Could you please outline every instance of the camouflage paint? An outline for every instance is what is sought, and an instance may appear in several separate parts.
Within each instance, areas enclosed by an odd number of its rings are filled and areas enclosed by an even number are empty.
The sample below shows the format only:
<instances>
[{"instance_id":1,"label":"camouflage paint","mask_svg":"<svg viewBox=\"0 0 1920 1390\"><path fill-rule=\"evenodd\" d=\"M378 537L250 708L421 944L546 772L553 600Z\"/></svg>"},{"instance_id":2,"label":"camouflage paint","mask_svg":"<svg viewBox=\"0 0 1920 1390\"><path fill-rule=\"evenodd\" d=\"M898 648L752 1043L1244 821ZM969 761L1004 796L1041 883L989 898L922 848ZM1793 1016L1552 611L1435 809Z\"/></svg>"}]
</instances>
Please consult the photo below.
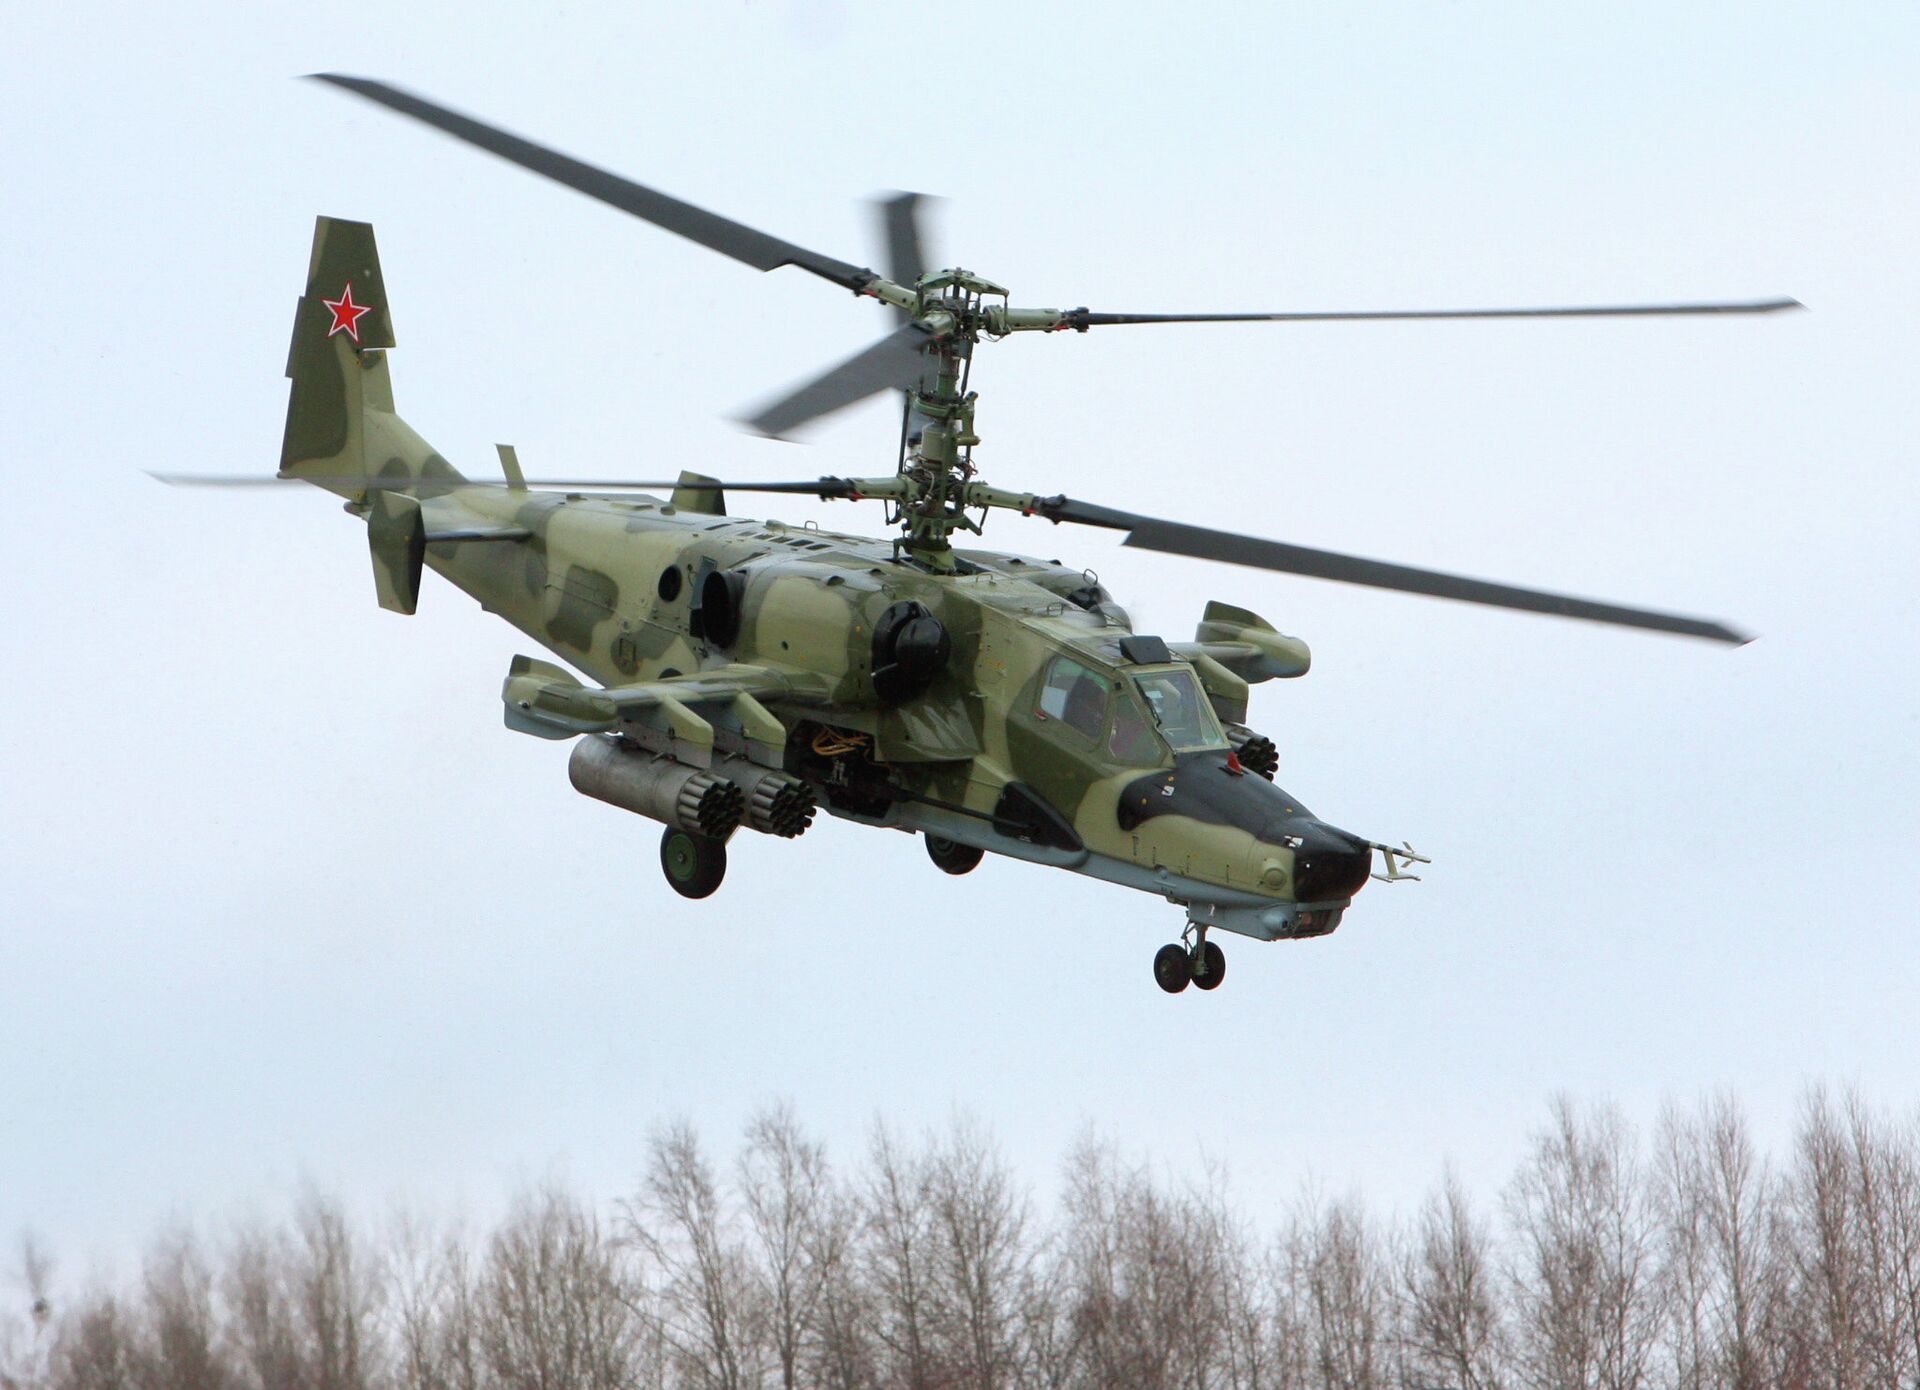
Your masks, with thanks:
<instances>
[{"instance_id":1,"label":"camouflage paint","mask_svg":"<svg viewBox=\"0 0 1920 1390\"><path fill-rule=\"evenodd\" d=\"M643 496L538 493L467 482L395 415L385 356L393 333L370 227L321 218L287 367L293 384L281 471L338 491L368 523L379 598L410 613L422 563L608 690L596 694L549 664L518 660L509 683L509 722L520 728L543 708L564 712L548 736L609 727L700 766L732 756L785 763L837 815L874 824L918 829L1166 894L1201 920L1262 936L1293 935L1300 845L1348 849L1364 843L1315 821L1267 781L1236 769L1226 745L1176 756L1156 738L1149 757L1115 757L1106 730L1138 667L1121 653L1130 621L1088 575L1051 562L989 552L960 552L939 572L896 560L892 542L725 515L722 496L689 473L671 502ZM1222 718L1243 716L1247 683L1305 670L1305 648L1245 611L1213 604L1194 644L1177 645L1170 669L1194 671ZM874 626L890 604L920 602L949 634L950 657L922 695L890 706L872 685ZM1050 662L1067 654L1106 688L1108 721L1094 738L1040 713L1039 692ZM1079 846L1064 848L996 830L993 817L1015 783L1059 813ZM739 577L738 625L724 641L703 621L702 588L714 573ZM346 284L361 305L358 338L338 328L337 303ZM364 475L418 482L403 492L341 482ZM1330 920L1352 894L1345 878Z\"/></svg>"}]
</instances>

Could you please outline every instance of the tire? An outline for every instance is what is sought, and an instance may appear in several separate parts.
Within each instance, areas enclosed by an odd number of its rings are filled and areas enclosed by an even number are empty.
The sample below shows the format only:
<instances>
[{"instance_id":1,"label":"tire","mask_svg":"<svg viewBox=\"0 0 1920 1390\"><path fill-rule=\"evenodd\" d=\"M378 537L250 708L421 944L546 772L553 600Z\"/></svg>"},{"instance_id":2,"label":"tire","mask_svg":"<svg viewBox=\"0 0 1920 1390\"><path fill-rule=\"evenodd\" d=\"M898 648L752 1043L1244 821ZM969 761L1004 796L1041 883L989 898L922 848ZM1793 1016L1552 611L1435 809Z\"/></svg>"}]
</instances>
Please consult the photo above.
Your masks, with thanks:
<instances>
[{"instance_id":1,"label":"tire","mask_svg":"<svg viewBox=\"0 0 1920 1390\"><path fill-rule=\"evenodd\" d=\"M929 834L923 835L926 851L934 864L944 872L951 875L962 875L972 871L983 859L985 850Z\"/></svg>"},{"instance_id":2,"label":"tire","mask_svg":"<svg viewBox=\"0 0 1920 1390\"><path fill-rule=\"evenodd\" d=\"M663 834L660 849L661 866L669 885L682 896L691 899L701 899L711 895L719 886L725 875L727 860L725 842L671 827Z\"/></svg>"},{"instance_id":3,"label":"tire","mask_svg":"<svg viewBox=\"0 0 1920 1390\"><path fill-rule=\"evenodd\" d=\"M1190 958L1185 948L1177 944L1169 944L1160 948L1155 957L1153 969L1156 983L1167 993L1176 994L1184 990L1192 980Z\"/></svg>"},{"instance_id":4,"label":"tire","mask_svg":"<svg viewBox=\"0 0 1920 1390\"><path fill-rule=\"evenodd\" d=\"M1213 942L1208 940L1203 947L1201 961L1202 971L1195 974L1193 982L1199 989L1210 990L1217 988L1224 980L1226 972L1226 962L1223 949Z\"/></svg>"}]
</instances>

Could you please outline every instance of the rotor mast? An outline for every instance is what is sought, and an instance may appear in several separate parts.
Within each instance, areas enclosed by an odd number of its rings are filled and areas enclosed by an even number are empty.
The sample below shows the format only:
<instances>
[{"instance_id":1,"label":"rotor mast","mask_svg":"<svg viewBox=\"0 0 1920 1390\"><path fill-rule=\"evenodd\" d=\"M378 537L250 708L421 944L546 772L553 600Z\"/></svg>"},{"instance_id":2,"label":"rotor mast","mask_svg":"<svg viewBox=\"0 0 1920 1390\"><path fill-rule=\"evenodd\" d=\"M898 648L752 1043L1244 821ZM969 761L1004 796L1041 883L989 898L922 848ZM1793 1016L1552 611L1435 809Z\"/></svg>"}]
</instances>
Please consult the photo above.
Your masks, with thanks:
<instances>
[{"instance_id":1,"label":"rotor mast","mask_svg":"<svg viewBox=\"0 0 1920 1390\"><path fill-rule=\"evenodd\" d=\"M1053 309L1023 310L1009 308L1007 289L965 269L954 267L923 275L910 289L879 277L857 290L907 312L911 326L926 335L919 383L907 390L901 448L893 487L862 485L868 496L884 496L895 502L904 534L896 544L920 566L942 572L954 569L950 536L955 530L982 531L968 509L998 506L1033 511L1031 498L976 483L971 451L981 441L974 426L978 392L968 388L973 351L982 334L994 339L1018 331L1053 331L1073 327L1072 314Z\"/></svg>"},{"instance_id":2,"label":"rotor mast","mask_svg":"<svg viewBox=\"0 0 1920 1390\"><path fill-rule=\"evenodd\" d=\"M927 330L930 338L920 382L906 393L902 446L897 471L909 494L897 506L904 533L900 546L919 565L944 572L954 567L949 536L955 529L979 530L966 510L965 487L975 474L971 450L980 441L973 424L978 393L969 389L972 354L984 321L983 304L990 296L1005 300L1006 289L957 267L923 275L914 287L913 321Z\"/></svg>"}]
</instances>

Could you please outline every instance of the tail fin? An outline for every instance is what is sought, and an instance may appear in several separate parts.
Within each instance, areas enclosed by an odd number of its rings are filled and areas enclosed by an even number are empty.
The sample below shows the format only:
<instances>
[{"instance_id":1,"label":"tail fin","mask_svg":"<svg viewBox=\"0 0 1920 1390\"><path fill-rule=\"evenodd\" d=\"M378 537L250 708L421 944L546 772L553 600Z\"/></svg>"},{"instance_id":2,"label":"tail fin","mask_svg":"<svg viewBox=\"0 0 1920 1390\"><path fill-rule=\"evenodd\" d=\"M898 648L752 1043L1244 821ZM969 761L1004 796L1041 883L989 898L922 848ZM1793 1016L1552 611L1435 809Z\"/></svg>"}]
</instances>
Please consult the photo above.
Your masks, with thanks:
<instances>
[{"instance_id":1,"label":"tail fin","mask_svg":"<svg viewBox=\"0 0 1920 1390\"><path fill-rule=\"evenodd\" d=\"M282 475L309 478L331 491L354 497L364 491L350 480L363 477L459 482L462 476L395 414L385 352L394 342L387 298L371 225L322 217L317 221L305 293L298 305L286 372L292 383L280 468Z\"/></svg>"}]
</instances>

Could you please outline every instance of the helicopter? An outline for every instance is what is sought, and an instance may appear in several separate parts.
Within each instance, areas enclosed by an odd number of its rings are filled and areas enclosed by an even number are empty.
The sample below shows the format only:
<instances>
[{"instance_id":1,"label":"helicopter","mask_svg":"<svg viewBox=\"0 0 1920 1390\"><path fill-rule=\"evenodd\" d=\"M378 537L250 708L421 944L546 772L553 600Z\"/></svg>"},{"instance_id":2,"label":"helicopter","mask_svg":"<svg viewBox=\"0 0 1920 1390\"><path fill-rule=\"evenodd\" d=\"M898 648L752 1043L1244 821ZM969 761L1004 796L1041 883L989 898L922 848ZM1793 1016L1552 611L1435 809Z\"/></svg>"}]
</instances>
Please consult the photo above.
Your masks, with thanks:
<instances>
[{"instance_id":1,"label":"helicopter","mask_svg":"<svg viewBox=\"0 0 1920 1390\"><path fill-rule=\"evenodd\" d=\"M872 345L756 412L746 423L774 438L877 393L901 392L901 425L890 475L726 482L692 470L656 480L527 479L511 446L499 445L500 481L461 474L396 414L387 358L396 341L372 226L320 216L288 357L289 405L278 473L252 477L161 474L163 481L207 485L306 482L336 494L365 525L379 604L412 615L429 568L566 663L515 655L501 689L508 728L572 744L568 777L577 791L662 824L660 866L675 893L702 900L721 886L736 831L798 838L821 811L856 824L918 834L938 870L964 875L990 852L1159 895L1185 911L1180 939L1155 953L1153 979L1166 992L1219 987L1227 964L1215 931L1271 942L1329 935L1369 880L1406 881L1427 857L1329 825L1276 783L1278 744L1248 724L1249 686L1308 673L1310 648L1241 605L1209 602L1190 642L1140 632L1092 573L1058 562L955 545L999 511L1124 533L1126 547L1738 645L1750 639L1726 624L1404 566L1136 514L1065 496L992 487L978 475L972 362L977 347L1009 336L1145 324L1768 313L1801 307L1794 299L1548 308L1166 314L1018 308L1005 288L968 269L925 267L913 193L882 203L888 274L838 260L746 226L382 82L333 73L315 76L760 271L792 266L893 311L896 325ZM731 515L729 492L881 502L896 534L877 538Z\"/></svg>"}]
</instances>

